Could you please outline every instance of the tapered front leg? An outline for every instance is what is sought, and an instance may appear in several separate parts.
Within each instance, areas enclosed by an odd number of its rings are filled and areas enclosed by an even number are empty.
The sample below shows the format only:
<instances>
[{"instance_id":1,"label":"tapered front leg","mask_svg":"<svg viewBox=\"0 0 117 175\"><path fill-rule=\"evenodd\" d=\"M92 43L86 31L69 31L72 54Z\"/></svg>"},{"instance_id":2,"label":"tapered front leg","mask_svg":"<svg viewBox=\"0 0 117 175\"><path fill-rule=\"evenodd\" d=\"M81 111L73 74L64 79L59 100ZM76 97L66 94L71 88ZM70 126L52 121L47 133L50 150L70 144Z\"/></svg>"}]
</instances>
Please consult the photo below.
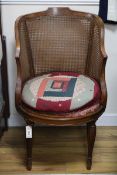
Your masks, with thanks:
<instances>
[{"instance_id":1,"label":"tapered front leg","mask_svg":"<svg viewBox=\"0 0 117 175\"><path fill-rule=\"evenodd\" d=\"M92 122L88 123L87 124L87 134L88 148L87 164L87 169L90 170L92 165L92 156L94 144L96 135L96 128L95 121Z\"/></svg>"},{"instance_id":2,"label":"tapered front leg","mask_svg":"<svg viewBox=\"0 0 117 175\"><path fill-rule=\"evenodd\" d=\"M26 164L27 170L31 170L32 168L32 134L33 124L31 123L27 123L27 125L25 129L26 129L26 148L27 152L26 159Z\"/></svg>"}]
</instances>

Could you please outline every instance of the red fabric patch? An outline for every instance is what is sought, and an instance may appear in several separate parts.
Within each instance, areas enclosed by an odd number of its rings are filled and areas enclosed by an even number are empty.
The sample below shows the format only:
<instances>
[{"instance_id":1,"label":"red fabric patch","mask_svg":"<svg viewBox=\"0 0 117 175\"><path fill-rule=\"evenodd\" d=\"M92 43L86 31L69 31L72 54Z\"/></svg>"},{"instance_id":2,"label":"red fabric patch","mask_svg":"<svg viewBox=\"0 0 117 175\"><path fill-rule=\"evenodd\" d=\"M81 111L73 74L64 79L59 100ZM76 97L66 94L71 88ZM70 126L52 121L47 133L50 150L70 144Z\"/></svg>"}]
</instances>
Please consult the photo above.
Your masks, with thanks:
<instances>
[{"instance_id":1,"label":"red fabric patch","mask_svg":"<svg viewBox=\"0 0 117 175\"><path fill-rule=\"evenodd\" d=\"M45 100L39 99L38 98L36 105L36 109L38 110L47 111L64 112L62 111L66 112L69 111L71 103L71 100L61 101L57 102L47 101L45 103Z\"/></svg>"}]
</instances>

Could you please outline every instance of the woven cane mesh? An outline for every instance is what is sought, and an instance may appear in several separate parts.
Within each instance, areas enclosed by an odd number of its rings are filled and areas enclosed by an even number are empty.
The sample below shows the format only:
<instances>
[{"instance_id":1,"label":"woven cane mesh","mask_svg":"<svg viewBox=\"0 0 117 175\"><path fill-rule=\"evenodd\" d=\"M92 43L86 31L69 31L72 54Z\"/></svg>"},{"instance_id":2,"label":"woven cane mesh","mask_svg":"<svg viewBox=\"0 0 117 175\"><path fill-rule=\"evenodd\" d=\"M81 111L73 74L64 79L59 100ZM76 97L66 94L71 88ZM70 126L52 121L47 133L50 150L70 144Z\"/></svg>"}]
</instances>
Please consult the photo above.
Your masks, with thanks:
<instances>
[{"instance_id":1,"label":"woven cane mesh","mask_svg":"<svg viewBox=\"0 0 117 175\"><path fill-rule=\"evenodd\" d=\"M91 49L89 55L88 64L87 62L88 66L88 75L93 77L97 79L98 80L99 80L102 67L102 57L100 51L100 36L101 34L100 27L95 23L93 30L93 35L91 41L92 45L91 43Z\"/></svg>"},{"instance_id":2,"label":"woven cane mesh","mask_svg":"<svg viewBox=\"0 0 117 175\"><path fill-rule=\"evenodd\" d=\"M20 26L20 42L21 40L20 48L21 52L20 53L20 59L21 67L22 71L21 69L22 75L22 80L24 81L26 80L31 76L30 71L30 64L29 59L31 59L31 57L29 53L30 50L28 42L27 30L26 29L25 24L23 21Z\"/></svg>"},{"instance_id":3,"label":"woven cane mesh","mask_svg":"<svg viewBox=\"0 0 117 175\"><path fill-rule=\"evenodd\" d=\"M90 31L90 22L85 19L81 19L77 17L61 16L56 17L52 16L48 16L44 17L40 17L26 22L26 26L29 34L29 37L32 54L35 73L36 74L44 72L57 71L79 71L80 73L84 73L86 64L86 60L87 56L89 39Z\"/></svg>"},{"instance_id":4,"label":"woven cane mesh","mask_svg":"<svg viewBox=\"0 0 117 175\"><path fill-rule=\"evenodd\" d=\"M96 24L94 29L91 28L94 26L94 21L88 17L78 16L38 16L40 17L35 17L31 19L26 20L23 25L21 24L20 32L21 52L21 56L22 64L26 69L24 70L26 74L25 77L29 76L30 72L30 68L34 70L35 75L46 72L59 71L72 71L82 73L86 73L93 77L98 79L101 60L100 56L99 47L100 42L99 35L99 30ZM32 57L33 63L32 67L30 67L30 61ZM28 74L26 73L28 70Z\"/></svg>"}]
</instances>

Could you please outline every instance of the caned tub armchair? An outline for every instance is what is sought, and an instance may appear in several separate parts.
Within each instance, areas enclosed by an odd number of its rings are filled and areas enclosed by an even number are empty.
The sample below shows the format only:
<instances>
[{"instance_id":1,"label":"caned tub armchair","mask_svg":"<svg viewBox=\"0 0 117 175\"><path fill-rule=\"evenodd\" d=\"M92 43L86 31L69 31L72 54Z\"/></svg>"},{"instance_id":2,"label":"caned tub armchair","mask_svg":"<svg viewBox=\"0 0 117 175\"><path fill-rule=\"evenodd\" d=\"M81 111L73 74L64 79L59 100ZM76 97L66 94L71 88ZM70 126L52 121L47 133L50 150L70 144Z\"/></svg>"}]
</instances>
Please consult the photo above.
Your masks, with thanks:
<instances>
[{"instance_id":1,"label":"caned tub armchair","mask_svg":"<svg viewBox=\"0 0 117 175\"><path fill-rule=\"evenodd\" d=\"M93 148L96 134L96 127L95 123L104 111L106 107L107 95L105 79L105 67L107 56L104 47L104 26L102 20L97 16L92 14L70 10L69 8L50 8L46 11L29 14L19 17L16 21L15 29L16 33L16 52L17 74L17 79L15 97L17 111L23 116L27 124L27 130L29 132L26 138L27 152L27 169L31 171L32 165L32 139L30 127L35 123L39 123L54 126L72 126L84 124L87 124L88 155L87 158L87 169L91 169Z\"/></svg>"}]
</instances>

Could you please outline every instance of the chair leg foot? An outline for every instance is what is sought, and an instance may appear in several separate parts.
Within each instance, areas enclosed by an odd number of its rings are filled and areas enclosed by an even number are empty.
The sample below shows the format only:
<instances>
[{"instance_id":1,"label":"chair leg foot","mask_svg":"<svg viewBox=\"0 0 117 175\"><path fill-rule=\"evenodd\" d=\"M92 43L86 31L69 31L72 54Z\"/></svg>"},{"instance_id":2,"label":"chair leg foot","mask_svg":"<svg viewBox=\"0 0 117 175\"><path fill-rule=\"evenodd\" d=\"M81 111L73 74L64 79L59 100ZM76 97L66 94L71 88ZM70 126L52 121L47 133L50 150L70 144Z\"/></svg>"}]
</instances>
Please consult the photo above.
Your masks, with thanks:
<instances>
[{"instance_id":1,"label":"chair leg foot","mask_svg":"<svg viewBox=\"0 0 117 175\"><path fill-rule=\"evenodd\" d=\"M88 123L87 126L87 134L88 148L87 164L87 169L90 170L92 165L92 156L94 144L96 135L96 128L95 121Z\"/></svg>"},{"instance_id":2,"label":"chair leg foot","mask_svg":"<svg viewBox=\"0 0 117 175\"><path fill-rule=\"evenodd\" d=\"M29 172L32 168L32 158L27 158L27 160L26 167L28 171L29 169Z\"/></svg>"},{"instance_id":3,"label":"chair leg foot","mask_svg":"<svg viewBox=\"0 0 117 175\"><path fill-rule=\"evenodd\" d=\"M26 150L27 150L27 155L26 155L26 168L27 168L27 170L31 170L32 169L32 137L31 138L27 138L27 133L26 133ZM27 132L27 131L26 131Z\"/></svg>"},{"instance_id":4,"label":"chair leg foot","mask_svg":"<svg viewBox=\"0 0 117 175\"><path fill-rule=\"evenodd\" d=\"M90 170L91 170L92 163L92 159L89 159L88 157L87 162L87 169Z\"/></svg>"}]
</instances>

